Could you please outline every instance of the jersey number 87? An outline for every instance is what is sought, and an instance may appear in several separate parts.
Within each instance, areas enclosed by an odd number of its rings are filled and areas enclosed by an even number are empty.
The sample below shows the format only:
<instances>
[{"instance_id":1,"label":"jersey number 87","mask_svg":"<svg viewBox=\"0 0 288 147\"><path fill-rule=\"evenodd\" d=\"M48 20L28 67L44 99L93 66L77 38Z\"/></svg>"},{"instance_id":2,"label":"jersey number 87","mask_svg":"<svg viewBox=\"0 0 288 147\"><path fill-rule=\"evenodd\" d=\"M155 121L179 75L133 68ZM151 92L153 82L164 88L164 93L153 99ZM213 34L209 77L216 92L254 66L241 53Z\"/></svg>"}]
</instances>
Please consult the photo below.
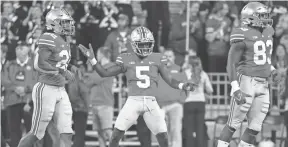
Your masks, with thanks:
<instances>
[{"instance_id":1,"label":"jersey number 87","mask_svg":"<svg viewBox=\"0 0 288 147\"><path fill-rule=\"evenodd\" d=\"M271 64L271 59L270 57L272 53L273 49L273 44L272 40L267 40L266 43L264 41L260 40L254 43L254 61L256 65L262 65L266 64L266 62L269 64ZM269 57L267 57L266 51L267 49L271 49L269 51Z\"/></svg>"},{"instance_id":2,"label":"jersey number 87","mask_svg":"<svg viewBox=\"0 0 288 147\"><path fill-rule=\"evenodd\" d=\"M59 56L63 59L57 63L56 66L56 67L66 70L67 69L70 56L69 52L66 50L62 50L59 54Z\"/></svg>"}]
</instances>

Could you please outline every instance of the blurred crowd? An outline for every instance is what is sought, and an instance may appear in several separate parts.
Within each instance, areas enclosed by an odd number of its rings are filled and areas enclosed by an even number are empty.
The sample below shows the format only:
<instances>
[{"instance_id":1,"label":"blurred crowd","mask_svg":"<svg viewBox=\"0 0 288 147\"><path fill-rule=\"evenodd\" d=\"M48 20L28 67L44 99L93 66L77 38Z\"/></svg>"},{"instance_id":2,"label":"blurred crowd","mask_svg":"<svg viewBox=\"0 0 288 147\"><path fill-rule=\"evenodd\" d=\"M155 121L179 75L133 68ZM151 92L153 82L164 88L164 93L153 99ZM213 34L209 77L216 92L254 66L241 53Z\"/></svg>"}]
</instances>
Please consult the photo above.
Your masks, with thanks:
<instances>
[{"instance_id":1,"label":"blurred crowd","mask_svg":"<svg viewBox=\"0 0 288 147\"><path fill-rule=\"evenodd\" d=\"M37 39L45 30L45 14L50 10L56 8L63 8L75 19L76 34L70 37L72 59L71 63L83 71L78 74L78 82L67 84L67 88L73 109L74 132L75 131L73 147L84 147L84 139L88 116L88 112L93 112L93 128L98 131L98 137L101 147L105 147L105 143L111 135L114 114L115 96L111 87L118 88L117 78L101 78L91 67L77 49L78 43L87 46L91 43L97 54L97 58L105 66L109 67L120 53L133 52L132 48L129 42L129 34L133 28L140 25L148 27L153 33L155 40L154 52L160 52L166 55L171 63L170 72L183 80L190 80L191 74L196 75L200 86L196 91L184 96L180 91L175 92L163 83L159 87L159 91L166 91L157 96L159 104L167 118L171 140L171 147L192 147L205 147L207 138L205 122L205 93L212 94L213 90L206 72L226 72L226 65L229 48L229 38L232 28L240 26L240 11L247 2L239 1L199 1L190 3L190 23L186 21L187 9L186 2L116 0L118 1L15 1L1 1L1 82L1 91L2 112L1 119L2 137L9 142L11 147L16 147L22 135L22 131L31 129L32 106L31 100L31 88L36 82L36 74L33 68L33 55L37 50ZM264 3L270 7L275 29L274 48L272 62L275 67L283 70L283 76L286 77L288 61L287 55L288 49L288 1L268 1ZM143 147L151 147L151 139L150 132L144 122L143 118L139 117L136 127L139 139ZM55 129L52 124L46 134L53 141L53 146L57 146ZM288 92L286 88L287 80L280 83L280 94L284 100ZM186 38L186 25L190 25L189 40L189 49L185 48ZM179 3L179 12L171 11L170 3ZM38 146L52 146L49 141L44 141ZM21 128L22 119L24 120L25 128ZM135 8L132 6L140 6Z\"/></svg>"}]
</instances>

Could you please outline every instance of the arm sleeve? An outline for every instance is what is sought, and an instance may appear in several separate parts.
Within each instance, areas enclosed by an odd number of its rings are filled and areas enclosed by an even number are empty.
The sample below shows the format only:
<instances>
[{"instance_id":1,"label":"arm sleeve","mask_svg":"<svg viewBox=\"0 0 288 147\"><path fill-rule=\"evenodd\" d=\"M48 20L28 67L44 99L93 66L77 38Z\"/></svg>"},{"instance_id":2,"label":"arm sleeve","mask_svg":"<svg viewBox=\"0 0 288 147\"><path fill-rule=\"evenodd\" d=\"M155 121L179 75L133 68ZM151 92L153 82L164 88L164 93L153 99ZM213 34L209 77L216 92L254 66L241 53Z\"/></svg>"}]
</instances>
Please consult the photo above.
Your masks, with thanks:
<instances>
[{"instance_id":1,"label":"arm sleeve","mask_svg":"<svg viewBox=\"0 0 288 147\"><path fill-rule=\"evenodd\" d=\"M232 45L234 43L241 42L245 39L243 29L244 28L240 29L242 28L237 28L233 30L232 31L230 37L230 44Z\"/></svg>"},{"instance_id":2,"label":"arm sleeve","mask_svg":"<svg viewBox=\"0 0 288 147\"><path fill-rule=\"evenodd\" d=\"M240 61L246 46L244 42L238 42L231 44L231 45L228 55L227 67L226 68L228 73L229 79L231 82L236 80L237 82L237 73L236 69L237 65Z\"/></svg>"},{"instance_id":3,"label":"arm sleeve","mask_svg":"<svg viewBox=\"0 0 288 147\"><path fill-rule=\"evenodd\" d=\"M98 62L97 64L93 66L93 69L97 71L98 74L102 77L108 77L115 76L121 73L123 73L123 69L119 64L115 64L115 63L110 67L109 68L105 68Z\"/></svg>"},{"instance_id":4,"label":"arm sleeve","mask_svg":"<svg viewBox=\"0 0 288 147\"><path fill-rule=\"evenodd\" d=\"M158 67L159 71L160 74L163 80L170 86L175 89L179 89L178 86L181 82L173 78L172 76L167 68L167 64L168 60L166 56L162 56L160 59L160 63Z\"/></svg>"},{"instance_id":5,"label":"arm sleeve","mask_svg":"<svg viewBox=\"0 0 288 147\"><path fill-rule=\"evenodd\" d=\"M213 88L209 78L206 72L203 72L204 83L205 89L207 93L213 93Z\"/></svg>"},{"instance_id":6,"label":"arm sleeve","mask_svg":"<svg viewBox=\"0 0 288 147\"><path fill-rule=\"evenodd\" d=\"M57 74L59 69L49 63L48 60L49 57L55 49L56 46L54 40L48 37L48 35L44 36L45 35L41 36L39 40L38 41L38 50L35 55L34 64L35 69L40 72L44 73Z\"/></svg>"}]
</instances>

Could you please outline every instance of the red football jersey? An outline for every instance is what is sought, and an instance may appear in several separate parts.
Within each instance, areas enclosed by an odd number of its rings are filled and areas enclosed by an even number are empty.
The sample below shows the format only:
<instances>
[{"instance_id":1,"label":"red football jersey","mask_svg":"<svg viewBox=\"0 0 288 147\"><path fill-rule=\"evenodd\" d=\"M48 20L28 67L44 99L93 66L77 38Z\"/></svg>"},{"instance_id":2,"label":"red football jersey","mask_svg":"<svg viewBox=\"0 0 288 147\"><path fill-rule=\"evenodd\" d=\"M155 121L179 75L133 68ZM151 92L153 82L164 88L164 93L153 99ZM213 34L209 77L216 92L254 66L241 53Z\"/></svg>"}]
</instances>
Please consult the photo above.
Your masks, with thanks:
<instances>
[{"instance_id":1,"label":"red football jersey","mask_svg":"<svg viewBox=\"0 0 288 147\"><path fill-rule=\"evenodd\" d=\"M162 55L159 53L153 53L145 58L144 59L140 59L135 53L123 53L117 57L116 62L117 64L121 64L124 67L127 80L128 90L128 95L131 96L154 96L157 91L159 76L159 68L160 66L164 66L167 62L167 60L166 56Z\"/></svg>"},{"instance_id":2,"label":"red football jersey","mask_svg":"<svg viewBox=\"0 0 288 147\"><path fill-rule=\"evenodd\" d=\"M56 34L52 33L45 33L43 34L42 34L37 43L38 47L38 50L47 50L47 51L50 55L47 61L45 62L47 62L54 67L67 69L68 64L71 58L70 45L70 44L65 41L62 37ZM37 64L37 63L39 59L37 59L37 53L35 59L35 63L34 65L38 66L38 70L39 74L39 82L42 82L49 85L60 86L64 86L65 84L65 78L63 75L59 74L45 73L45 69L47 69L47 67L43 67L43 65Z\"/></svg>"},{"instance_id":3,"label":"red football jersey","mask_svg":"<svg viewBox=\"0 0 288 147\"><path fill-rule=\"evenodd\" d=\"M244 42L246 46L244 53L243 53L241 61L238 63L237 68L237 72L249 76L266 78L270 76L271 72L271 56L273 49L273 40L274 30L272 27L268 27L264 29L262 33L259 31L255 29L248 27L243 27L239 28L235 28L232 32L230 38L230 42L231 44L237 42Z\"/></svg>"}]
</instances>

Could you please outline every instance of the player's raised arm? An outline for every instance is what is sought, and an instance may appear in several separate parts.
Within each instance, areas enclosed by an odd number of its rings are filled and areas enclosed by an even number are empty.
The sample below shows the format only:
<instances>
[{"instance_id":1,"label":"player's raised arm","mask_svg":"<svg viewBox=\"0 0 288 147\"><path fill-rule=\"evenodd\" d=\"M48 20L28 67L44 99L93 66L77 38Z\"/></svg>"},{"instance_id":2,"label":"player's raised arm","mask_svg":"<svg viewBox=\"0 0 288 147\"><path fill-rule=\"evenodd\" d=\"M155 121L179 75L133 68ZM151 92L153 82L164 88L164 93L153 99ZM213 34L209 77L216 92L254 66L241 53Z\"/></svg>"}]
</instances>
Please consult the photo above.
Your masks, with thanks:
<instances>
[{"instance_id":1,"label":"player's raised arm","mask_svg":"<svg viewBox=\"0 0 288 147\"><path fill-rule=\"evenodd\" d=\"M163 58L162 58L160 62L161 62L159 66L159 72L164 81L173 88L178 89L184 90L187 91L194 91L195 88L194 87L198 85L191 83L184 83L173 78L172 76L167 68L165 63L167 59L165 57Z\"/></svg>"},{"instance_id":2,"label":"player's raised arm","mask_svg":"<svg viewBox=\"0 0 288 147\"><path fill-rule=\"evenodd\" d=\"M39 45L38 51L36 53L34 61L34 68L38 71L43 73L52 74L57 74L59 73L58 68L57 68L49 63L48 60L49 57L52 53L51 48L52 50L55 46L51 39L50 40L39 39L38 45Z\"/></svg>"},{"instance_id":3,"label":"player's raised arm","mask_svg":"<svg viewBox=\"0 0 288 147\"><path fill-rule=\"evenodd\" d=\"M116 60L116 63L110 67L106 69L96 60L94 52L92 47L90 43L89 45L89 49L88 49L84 46L80 44L78 47L81 51L88 59L92 65L94 70L96 70L98 74L102 77L106 77L115 76L123 72L124 70L123 64L119 63Z\"/></svg>"}]
</instances>

